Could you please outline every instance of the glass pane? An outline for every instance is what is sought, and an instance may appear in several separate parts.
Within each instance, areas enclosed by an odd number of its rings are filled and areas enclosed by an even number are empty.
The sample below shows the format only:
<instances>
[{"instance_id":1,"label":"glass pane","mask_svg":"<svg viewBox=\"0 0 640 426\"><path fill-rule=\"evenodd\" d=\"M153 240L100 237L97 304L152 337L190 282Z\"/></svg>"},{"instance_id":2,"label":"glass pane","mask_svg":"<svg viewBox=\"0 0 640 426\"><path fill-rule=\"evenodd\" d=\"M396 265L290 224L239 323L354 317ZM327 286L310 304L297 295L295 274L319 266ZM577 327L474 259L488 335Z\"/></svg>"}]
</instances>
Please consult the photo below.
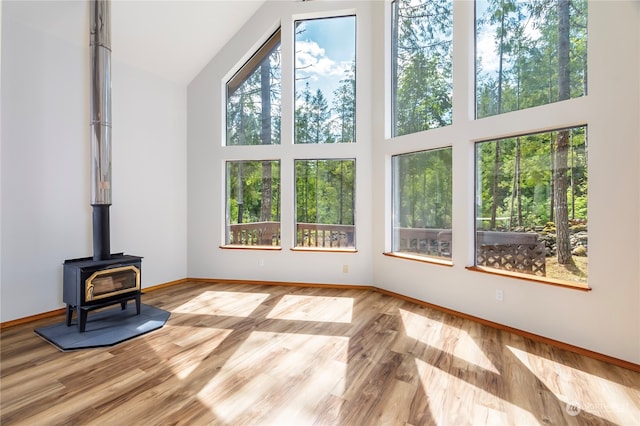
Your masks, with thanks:
<instances>
[{"instance_id":1,"label":"glass pane","mask_svg":"<svg viewBox=\"0 0 640 426\"><path fill-rule=\"evenodd\" d=\"M452 147L392 156L393 190L393 226L392 251L429 257L450 259L452 254Z\"/></svg>"},{"instance_id":2,"label":"glass pane","mask_svg":"<svg viewBox=\"0 0 640 426\"><path fill-rule=\"evenodd\" d=\"M392 109L393 136L399 136L452 124L452 50L453 0L397 0L393 2L392 25Z\"/></svg>"},{"instance_id":3,"label":"glass pane","mask_svg":"<svg viewBox=\"0 0 640 426\"><path fill-rule=\"evenodd\" d=\"M541 105L586 95L587 91L587 0L526 1L500 0L476 0L476 114L478 118Z\"/></svg>"},{"instance_id":4,"label":"glass pane","mask_svg":"<svg viewBox=\"0 0 640 426\"><path fill-rule=\"evenodd\" d=\"M476 265L503 269L573 282L587 283L588 248L587 185L587 137L586 126L476 143Z\"/></svg>"},{"instance_id":5,"label":"glass pane","mask_svg":"<svg viewBox=\"0 0 640 426\"><path fill-rule=\"evenodd\" d=\"M231 245L252 246L256 245L269 246L280 246L280 161L227 161L226 166L226 234L225 245Z\"/></svg>"},{"instance_id":6,"label":"glass pane","mask_svg":"<svg viewBox=\"0 0 640 426\"><path fill-rule=\"evenodd\" d=\"M355 247L355 232L354 219L355 197L355 159L343 159L339 160L295 160L296 198L296 247L338 248Z\"/></svg>"},{"instance_id":7,"label":"glass pane","mask_svg":"<svg viewBox=\"0 0 640 426\"><path fill-rule=\"evenodd\" d=\"M227 84L227 92L226 115L227 124L226 145L259 145L280 144L281 101L280 32L279 29L234 76Z\"/></svg>"},{"instance_id":8,"label":"glass pane","mask_svg":"<svg viewBox=\"0 0 640 426\"><path fill-rule=\"evenodd\" d=\"M355 142L355 48L356 20L355 16L339 17L296 21L295 26L295 144Z\"/></svg>"}]
</instances>

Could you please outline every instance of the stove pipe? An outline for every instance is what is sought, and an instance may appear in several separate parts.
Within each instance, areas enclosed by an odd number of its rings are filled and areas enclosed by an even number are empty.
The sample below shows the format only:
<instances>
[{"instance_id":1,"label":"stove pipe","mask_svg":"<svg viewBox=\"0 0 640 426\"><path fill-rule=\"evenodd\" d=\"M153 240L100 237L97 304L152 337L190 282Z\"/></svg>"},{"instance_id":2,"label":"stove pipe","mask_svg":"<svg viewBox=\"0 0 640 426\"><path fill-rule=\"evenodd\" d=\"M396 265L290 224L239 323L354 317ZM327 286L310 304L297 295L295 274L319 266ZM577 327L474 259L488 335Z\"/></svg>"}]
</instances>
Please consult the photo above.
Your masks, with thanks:
<instances>
[{"instance_id":1,"label":"stove pipe","mask_svg":"<svg viewBox=\"0 0 640 426\"><path fill-rule=\"evenodd\" d=\"M91 59L90 104L91 176L91 203L93 211L93 234L94 260L105 260L110 258L110 229L109 208L112 202L111 185L111 55L110 0L90 0L90 51Z\"/></svg>"}]
</instances>

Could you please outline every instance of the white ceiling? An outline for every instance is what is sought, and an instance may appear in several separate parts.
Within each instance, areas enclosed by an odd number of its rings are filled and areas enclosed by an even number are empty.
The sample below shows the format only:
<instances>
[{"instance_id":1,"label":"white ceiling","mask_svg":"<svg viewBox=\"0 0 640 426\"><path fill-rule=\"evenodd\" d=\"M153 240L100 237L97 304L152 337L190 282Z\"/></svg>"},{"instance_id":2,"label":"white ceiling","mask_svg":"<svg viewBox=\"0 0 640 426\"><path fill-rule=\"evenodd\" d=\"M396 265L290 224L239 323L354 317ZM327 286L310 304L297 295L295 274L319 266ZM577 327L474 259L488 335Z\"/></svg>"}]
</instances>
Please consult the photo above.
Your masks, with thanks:
<instances>
[{"instance_id":1,"label":"white ceiling","mask_svg":"<svg viewBox=\"0 0 640 426\"><path fill-rule=\"evenodd\" d=\"M280 0L111 0L112 60L126 63L182 85L187 85L265 2ZM89 46L89 20L88 0L77 1L59 0L29 1L23 0L0 0L4 9L10 9L9 18L61 38L68 42ZM69 28L76 28L78 21L88 20L84 37L77 37L76 32L70 32Z\"/></svg>"},{"instance_id":2,"label":"white ceiling","mask_svg":"<svg viewBox=\"0 0 640 426\"><path fill-rule=\"evenodd\" d=\"M112 28L112 60L122 62L147 71L168 80L184 85L188 84L248 20L266 0L143 0L139 1L113 0L111 6Z\"/></svg>"}]
</instances>

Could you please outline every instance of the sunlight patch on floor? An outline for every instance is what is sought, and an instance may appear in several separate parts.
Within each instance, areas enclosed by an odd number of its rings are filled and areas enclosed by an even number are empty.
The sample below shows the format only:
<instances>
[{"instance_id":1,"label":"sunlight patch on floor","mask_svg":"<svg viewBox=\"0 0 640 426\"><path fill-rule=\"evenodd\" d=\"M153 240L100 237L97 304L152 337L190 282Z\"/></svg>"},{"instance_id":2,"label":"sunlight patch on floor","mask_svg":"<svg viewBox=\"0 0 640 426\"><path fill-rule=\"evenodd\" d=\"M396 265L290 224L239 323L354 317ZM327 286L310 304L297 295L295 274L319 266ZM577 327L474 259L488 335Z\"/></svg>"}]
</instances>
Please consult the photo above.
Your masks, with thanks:
<instances>
[{"instance_id":1,"label":"sunlight patch on floor","mask_svg":"<svg viewBox=\"0 0 640 426\"><path fill-rule=\"evenodd\" d=\"M267 318L302 321L327 322L349 323L352 321L353 309L353 299L345 297L329 297L294 295L285 295L269 314Z\"/></svg>"},{"instance_id":2,"label":"sunlight patch on floor","mask_svg":"<svg viewBox=\"0 0 640 426\"><path fill-rule=\"evenodd\" d=\"M538 424L537 419L529 412L482 389L483 376L477 375L479 382L478 386L461 379L439 368L416 358L415 363L424 392L429 402L428 407L434 424L472 424L495 425L518 424ZM474 405L469 405L468 401L474 401Z\"/></svg>"},{"instance_id":3,"label":"sunlight patch on floor","mask_svg":"<svg viewBox=\"0 0 640 426\"><path fill-rule=\"evenodd\" d=\"M558 399L566 404L573 404L580 410L609 421L615 424L640 424L640 390L635 389L589 373L549 359L511 346L507 346L514 356L552 392ZM591 401L602 401L602 403L595 403Z\"/></svg>"},{"instance_id":4,"label":"sunlight patch on floor","mask_svg":"<svg viewBox=\"0 0 640 426\"><path fill-rule=\"evenodd\" d=\"M224 341L232 331L228 329L219 329L203 327L190 327L187 329L184 327L178 327L180 332L180 337L173 342L177 345L184 347L184 350L171 357L166 361L174 374L181 380L187 379L198 367L204 359Z\"/></svg>"},{"instance_id":5,"label":"sunlight patch on floor","mask_svg":"<svg viewBox=\"0 0 640 426\"><path fill-rule=\"evenodd\" d=\"M500 373L477 344L474 339L463 330L444 324L440 321L433 320L406 310L399 309L406 335L423 343L445 352L483 369L498 374ZM444 345L447 339L442 337L448 334L458 337L453 348L448 348ZM438 338L434 338L437 334Z\"/></svg>"},{"instance_id":6,"label":"sunlight patch on floor","mask_svg":"<svg viewBox=\"0 0 640 426\"><path fill-rule=\"evenodd\" d=\"M347 366L338 360L345 358L348 347L348 337L305 334L264 332L255 331L229 356L224 365L198 393L198 399L212 410L218 418L227 423L241 424L249 420L263 424L307 424L319 415L318 410L320 401L342 391L339 387L344 385ZM274 406L281 409L273 410Z\"/></svg>"},{"instance_id":7,"label":"sunlight patch on floor","mask_svg":"<svg viewBox=\"0 0 640 426\"><path fill-rule=\"evenodd\" d=\"M173 312L191 314L226 316L239 316L244 317L248 316L262 303L270 296L269 294L248 292L206 291L173 310Z\"/></svg>"}]
</instances>

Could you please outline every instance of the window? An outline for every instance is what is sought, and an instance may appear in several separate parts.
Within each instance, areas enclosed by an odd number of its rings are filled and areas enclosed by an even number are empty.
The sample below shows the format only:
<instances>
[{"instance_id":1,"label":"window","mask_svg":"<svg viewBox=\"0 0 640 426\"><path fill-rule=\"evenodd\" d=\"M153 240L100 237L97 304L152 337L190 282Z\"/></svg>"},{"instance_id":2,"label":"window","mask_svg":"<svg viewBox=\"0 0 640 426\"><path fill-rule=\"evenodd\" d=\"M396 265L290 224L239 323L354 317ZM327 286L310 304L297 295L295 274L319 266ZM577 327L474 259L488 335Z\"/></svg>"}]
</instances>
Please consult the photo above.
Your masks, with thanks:
<instances>
[{"instance_id":1,"label":"window","mask_svg":"<svg viewBox=\"0 0 640 426\"><path fill-rule=\"evenodd\" d=\"M227 130L226 145L263 145L280 144L280 120L281 112L280 97L281 93L280 78L280 30L278 30L228 82L226 86L226 114Z\"/></svg>"},{"instance_id":2,"label":"window","mask_svg":"<svg viewBox=\"0 0 640 426\"><path fill-rule=\"evenodd\" d=\"M392 136L400 136L452 124L452 54L453 0L395 0L392 5L392 51L391 56L392 70Z\"/></svg>"},{"instance_id":3,"label":"window","mask_svg":"<svg viewBox=\"0 0 640 426\"><path fill-rule=\"evenodd\" d=\"M586 126L519 136L476 143L476 265L551 278L565 282L587 284L588 246L587 187L587 137Z\"/></svg>"},{"instance_id":4,"label":"window","mask_svg":"<svg viewBox=\"0 0 640 426\"><path fill-rule=\"evenodd\" d=\"M355 248L354 206L355 202L355 159L336 159L320 160L295 160L296 210L296 248L321 248L326 249Z\"/></svg>"},{"instance_id":5,"label":"window","mask_svg":"<svg viewBox=\"0 0 640 426\"><path fill-rule=\"evenodd\" d=\"M393 192L392 196L393 210L393 225L392 252L402 253L447 260L451 258L452 222L452 148L438 149L392 156Z\"/></svg>"},{"instance_id":6,"label":"window","mask_svg":"<svg viewBox=\"0 0 640 426\"><path fill-rule=\"evenodd\" d=\"M587 93L587 0L560 0L551 2L540 0L525 2L509 0L476 0L476 113L478 118L541 105L582 96Z\"/></svg>"},{"instance_id":7,"label":"window","mask_svg":"<svg viewBox=\"0 0 640 426\"><path fill-rule=\"evenodd\" d=\"M345 16L301 21L295 21L295 144L311 144L355 142L355 16Z\"/></svg>"},{"instance_id":8,"label":"window","mask_svg":"<svg viewBox=\"0 0 640 426\"><path fill-rule=\"evenodd\" d=\"M280 246L280 161L265 160L263 161L226 161L226 233L225 244L232 246Z\"/></svg>"},{"instance_id":9,"label":"window","mask_svg":"<svg viewBox=\"0 0 640 426\"><path fill-rule=\"evenodd\" d=\"M356 15L338 15L293 21L294 36L281 39L280 28L240 67L226 83L226 143L221 152L226 164L226 231L223 244L224 248L282 248L281 232L293 237L292 245L298 249L339 249L355 252L355 164L357 155L343 153L357 151L356 138ZM290 169L294 182L284 186L294 194L284 194L287 200L294 199L293 205L284 204L292 210L285 215L294 220L281 226L281 165L288 179ZM281 78L294 83L290 98L282 99ZM281 121L293 124L291 131L285 131L282 140ZM245 145L254 147L244 150L227 147ZM289 69L281 70L281 54ZM295 160L302 157L323 159Z\"/></svg>"}]
</instances>

